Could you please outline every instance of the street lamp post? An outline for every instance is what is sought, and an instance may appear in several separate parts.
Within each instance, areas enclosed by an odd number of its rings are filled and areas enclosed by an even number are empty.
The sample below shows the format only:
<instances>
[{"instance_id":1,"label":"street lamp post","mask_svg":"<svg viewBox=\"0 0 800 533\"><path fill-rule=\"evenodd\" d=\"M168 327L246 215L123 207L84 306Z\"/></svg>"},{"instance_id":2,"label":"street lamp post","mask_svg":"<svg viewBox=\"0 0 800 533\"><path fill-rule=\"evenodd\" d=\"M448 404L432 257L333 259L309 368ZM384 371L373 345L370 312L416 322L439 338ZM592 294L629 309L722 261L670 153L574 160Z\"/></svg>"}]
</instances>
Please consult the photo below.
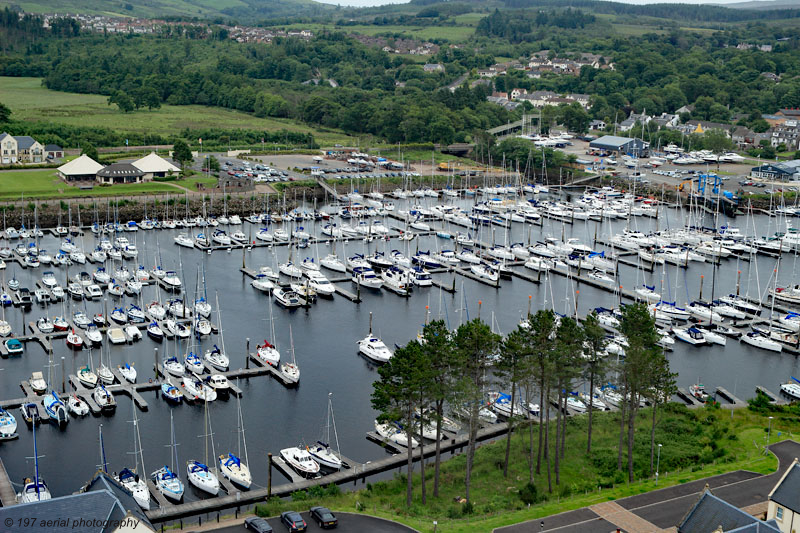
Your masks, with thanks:
<instances>
[{"instance_id":1,"label":"street lamp post","mask_svg":"<svg viewBox=\"0 0 800 533\"><path fill-rule=\"evenodd\" d=\"M659 476L660 458L660 453L662 446L659 442L658 447L657 460L657 464L655 476L655 484L657 487L658 483Z\"/></svg>"},{"instance_id":2,"label":"street lamp post","mask_svg":"<svg viewBox=\"0 0 800 533\"><path fill-rule=\"evenodd\" d=\"M773 416L769 416L771 417L768 417L769 422L768 429L768 434L767 445L768 443L768 446L771 441L771 422L773 418Z\"/></svg>"}]
</instances>

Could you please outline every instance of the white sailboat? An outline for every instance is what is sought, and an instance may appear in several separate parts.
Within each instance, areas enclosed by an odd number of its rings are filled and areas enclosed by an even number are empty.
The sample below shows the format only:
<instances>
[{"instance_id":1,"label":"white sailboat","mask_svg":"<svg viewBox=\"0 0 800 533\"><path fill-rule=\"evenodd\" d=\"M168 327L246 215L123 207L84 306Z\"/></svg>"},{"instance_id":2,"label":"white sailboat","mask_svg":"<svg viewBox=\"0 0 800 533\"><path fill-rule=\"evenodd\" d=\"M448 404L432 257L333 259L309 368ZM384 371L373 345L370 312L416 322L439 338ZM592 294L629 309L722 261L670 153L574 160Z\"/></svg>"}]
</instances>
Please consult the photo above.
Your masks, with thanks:
<instances>
[{"instance_id":1,"label":"white sailboat","mask_svg":"<svg viewBox=\"0 0 800 533\"><path fill-rule=\"evenodd\" d=\"M22 491L16 495L16 499L17 503L31 503L51 499L51 494L45 482L40 476L39 471L36 435L36 424L31 424L33 435L34 461L35 465L35 476L33 480L26 478Z\"/></svg>"},{"instance_id":2,"label":"white sailboat","mask_svg":"<svg viewBox=\"0 0 800 533\"><path fill-rule=\"evenodd\" d=\"M117 481L131 493L135 500L144 511L150 509L151 503L149 490L145 481L139 476L138 472L146 472L141 445L136 408L132 397L133 417L132 421L133 426L134 450L132 453L135 458L135 465L133 469L123 468L115 478ZM139 467L141 461L141 470Z\"/></svg>"},{"instance_id":3,"label":"white sailboat","mask_svg":"<svg viewBox=\"0 0 800 533\"><path fill-rule=\"evenodd\" d=\"M299 368L296 363L294 346L293 341L292 328L290 324L290 344L291 362L285 362L281 364L280 369L281 373L291 380L295 381L299 381L300 373Z\"/></svg>"},{"instance_id":4,"label":"white sailboat","mask_svg":"<svg viewBox=\"0 0 800 533\"><path fill-rule=\"evenodd\" d=\"M307 449L312 458L320 465L335 470L340 470L343 465L339 450L338 434L336 430L335 421L332 404L332 393L329 393L326 419L326 423L323 429L323 434L321 439L314 444L307 447ZM335 451L331 449L331 429L332 427L336 446Z\"/></svg>"},{"instance_id":5,"label":"white sailboat","mask_svg":"<svg viewBox=\"0 0 800 533\"><path fill-rule=\"evenodd\" d=\"M252 480L248 466L247 446L244 431L244 427L240 401L237 395L237 422L238 426L237 439L237 454L229 453L220 455L218 459L219 469L220 473L236 485L246 489L250 487ZM242 446L244 449L244 461L241 460L242 452Z\"/></svg>"},{"instance_id":6,"label":"white sailboat","mask_svg":"<svg viewBox=\"0 0 800 533\"><path fill-rule=\"evenodd\" d=\"M215 473L207 466L208 462L208 441L211 440L212 452L212 457L216 456L214 449L213 433L211 429L210 416L208 409L208 401L204 402L205 418L205 434L203 435L205 443L205 448L204 461L191 460L187 461L187 477L190 483L199 489L212 495L217 495L219 491L219 480Z\"/></svg>"},{"instance_id":7,"label":"white sailboat","mask_svg":"<svg viewBox=\"0 0 800 533\"><path fill-rule=\"evenodd\" d=\"M175 465L178 461L175 440L174 424L172 412L170 410L171 442L170 446L172 449L172 468L166 465L151 474L152 477L158 491L168 499L178 502L182 500L184 492L184 485L174 470Z\"/></svg>"}]
</instances>

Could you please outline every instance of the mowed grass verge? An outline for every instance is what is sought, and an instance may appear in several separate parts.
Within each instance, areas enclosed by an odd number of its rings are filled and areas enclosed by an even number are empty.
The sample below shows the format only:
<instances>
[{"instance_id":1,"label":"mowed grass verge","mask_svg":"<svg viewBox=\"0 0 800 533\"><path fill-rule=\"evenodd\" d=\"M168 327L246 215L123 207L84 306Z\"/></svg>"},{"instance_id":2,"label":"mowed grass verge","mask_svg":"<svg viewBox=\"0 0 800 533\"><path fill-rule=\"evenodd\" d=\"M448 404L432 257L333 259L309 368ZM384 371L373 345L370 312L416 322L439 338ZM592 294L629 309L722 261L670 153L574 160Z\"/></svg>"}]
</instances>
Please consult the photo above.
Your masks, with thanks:
<instances>
[{"instance_id":1,"label":"mowed grass verge","mask_svg":"<svg viewBox=\"0 0 800 533\"><path fill-rule=\"evenodd\" d=\"M10 200L88 197L117 196L168 193L180 193L184 190L167 182L150 182L134 184L107 186L96 186L90 190L83 190L65 183L59 179L54 169L45 169L41 170L22 170L0 171L0 200ZM206 178L191 178L184 181L175 182L177 185L196 190L195 182L200 182L207 186L213 186L214 181Z\"/></svg>"},{"instance_id":2,"label":"mowed grass verge","mask_svg":"<svg viewBox=\"0 0 800 533\"><path fill-rule=\"evenodd\" d=\"M334 131L321 131L288 119L260 118L238 111L197 105L183 106L163 105L160 109L148 110L144 109L125 114L119 112L116 106L109 106L105 95L76 94L50 90L42 86L40 78L22 78L0 77L0 93L3 103L9 106L13 112L12 117L19 120L40 121L78 126L101 127L123 132L143 132L159 134L168 137L179 134L184 128L195 129L211 128L268 131L287 130L313 134L318 143L325 145L338 143L348 145L354 140L345 133Z\"/></svg>"}]
</instances>

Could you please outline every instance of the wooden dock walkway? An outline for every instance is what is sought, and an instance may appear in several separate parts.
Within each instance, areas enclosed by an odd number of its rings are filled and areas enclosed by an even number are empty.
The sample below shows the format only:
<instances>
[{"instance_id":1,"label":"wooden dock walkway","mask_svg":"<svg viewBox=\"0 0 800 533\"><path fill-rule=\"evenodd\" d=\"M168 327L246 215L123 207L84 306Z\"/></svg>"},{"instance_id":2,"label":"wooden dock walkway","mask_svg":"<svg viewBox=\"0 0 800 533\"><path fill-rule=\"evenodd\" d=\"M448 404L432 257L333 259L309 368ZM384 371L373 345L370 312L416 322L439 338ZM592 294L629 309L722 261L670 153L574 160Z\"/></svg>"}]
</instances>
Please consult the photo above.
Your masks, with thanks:
<instances>
[{"instance_id":1,"label":"wooden dock walkway","mask_svg":"<svg viewBox=\"0 0 800 533\"><path fill-rule=\"evenodd\" d=\"M250 359L257 367L243 370L243 369L238 370L237 373L248 373L241 377L248 377L251 375L259 375L268 374L287 387L292 387L298 385L298 380L295 380L285 375L277 368L263 362L257 357L256 353L249 353Z\"/></svg>"},{"instance_id":2,"label":"wooden dock walkway","mask_svg":"<svg viewBox=\"0 0 800 533\"><path fill-rule=\"evenodd\" d=\"M165 498L158 490L152 480L148 478L145 480L152 498L155 499L161 509L167 508L173 505L175 505Z\"/></svg>"},{"instance_id":3,"label":"wooden dock walkway","mask_svg":"<svg viewBox=\"0 0 800 533\"><path fill-rule=\"evenodd\" d=\"M725 399L728 403L725 407L735 408L746 407L748 404L735 396L724 388L720 386L717 386L715 392L715 397L719 396Z\"/></svg>"},{"instance_id":4,"label":"wooden dock walkway","mask_svg":"<svg viewBox=\"0 0 800 533\"><path fill-rule=\"evenodd\" d=\"M760 385L756 387L756 391L761 393L767 396L770 402L779 405L785 405L789 403L789 402L785 400L779 395L773 393L764 387Z\"/></svg>"},{"instance_id":5,"label":"wooden dock walkway","mask_svg":"<svg viewBox=\"0 0 800 533\"><path fill-rule=\"evenodd\" d=\"M17 504L16 499L16 493L4 465L2 458L0 458L0 503L2 503L2 507L9 507Z\"/></svg>"},{"instance_id":6,"label":"wooden dock walkway","mask_svg":"<svg viewBox=\"0 0 800 533\"><path fill-rule=\"evenodd\" d=\"M171 504L145 512L151 522L158 523L182 518L203 513L238 507L262 501L270 495L266 487L233 494L175 505ZM364 479L369 476L404 466L408 458L403 454L397 454L381 459L362 464L358 463L352 464L353 468L345 469L313 479L302 478L300 481L272 487L271 496L281 497L289 495L293 492L321 485L338 484ZM497 437L507 431L507 423L498 423L478 430L477 440L482 441ZM464 448L469 440L466 434L462 434L441 442L441 453L455 451ZM423 453L426 458L435 455L436 443L424 445ZM420 456L419 449L414 452L414 461L418 461ZM273 463L280 458L273 455Z\"/></svg>"}]
</instances>

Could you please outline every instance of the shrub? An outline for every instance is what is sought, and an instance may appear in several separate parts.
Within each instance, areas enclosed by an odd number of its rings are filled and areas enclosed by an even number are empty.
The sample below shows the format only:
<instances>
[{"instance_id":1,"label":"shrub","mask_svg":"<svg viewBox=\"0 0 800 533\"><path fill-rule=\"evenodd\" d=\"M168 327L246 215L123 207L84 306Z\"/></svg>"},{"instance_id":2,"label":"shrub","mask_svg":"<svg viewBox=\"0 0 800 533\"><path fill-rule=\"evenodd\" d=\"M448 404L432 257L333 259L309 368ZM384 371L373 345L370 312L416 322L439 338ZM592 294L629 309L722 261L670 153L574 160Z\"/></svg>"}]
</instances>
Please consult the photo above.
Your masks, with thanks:
<instances>
[{"instance_id":1,"label":"shrub","mask_svg":"<svg viewBox=\"0 0 800 533\"><path fill-rule=\"evenodd\" d=\"M527 505L531 505L535 504L539 502L539 497L538 490L535 484L529 482L519 490L519 497L523 503Z\"/></svg>"},{"instance_id":2,"label":"shrub","mask_svg":"<svg viewBox=\"0 0 800 533\"><path fill-rule=\"evenodd\" d=\"M462 513L465 515L470 515L474 513L474 506L472 502L468 501L463 504L462 505Z\"/></svg>"},{"instance_id":3,"label":"shrub","mask_svg":"<svg viewBox=\"0 0 800 533\"><path fill-rule=\"evenodd\" d=\"M453 519L458 519L462 518L463 514L462 508L457 506L452 506L454 507L449 508L447 512L447 514L448 518Z\"/></svg>"}]
</instances>

